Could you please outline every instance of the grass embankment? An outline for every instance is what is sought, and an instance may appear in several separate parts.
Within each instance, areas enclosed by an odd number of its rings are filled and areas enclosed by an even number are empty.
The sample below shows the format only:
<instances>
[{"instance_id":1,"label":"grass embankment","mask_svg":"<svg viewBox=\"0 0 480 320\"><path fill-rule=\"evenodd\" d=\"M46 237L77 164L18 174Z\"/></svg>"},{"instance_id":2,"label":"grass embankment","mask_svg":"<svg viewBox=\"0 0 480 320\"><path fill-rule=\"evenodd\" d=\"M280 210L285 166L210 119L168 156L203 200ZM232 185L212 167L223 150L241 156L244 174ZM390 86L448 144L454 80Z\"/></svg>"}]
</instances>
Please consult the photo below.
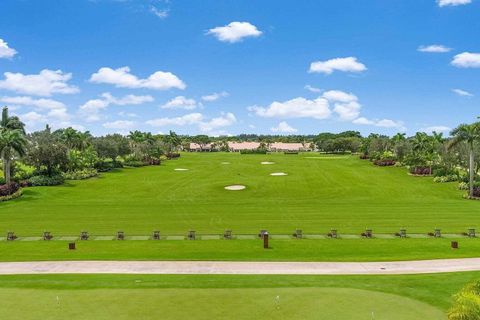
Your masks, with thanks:
<instances>
[{"instance_id":1,"label":"grass embankment","mask_svg":"<svg viewBox=\"0 0 480 320\"><path fill-rule=\"evenodd\" d=\"M479 278L480 273L469 272L453 274L390 276L258 276L162 275L29 275L0 277L0 318L5 319L56 319L60 318L79 319L117 319L146 318L179 319L193 316L197 319L215 319L227 315L236 319L248 319L260 317L270 319L372 319L372 311L376 319L445 319L444 315L450 304L450 297L466 283Z\"/></svg>"}]
</instances>

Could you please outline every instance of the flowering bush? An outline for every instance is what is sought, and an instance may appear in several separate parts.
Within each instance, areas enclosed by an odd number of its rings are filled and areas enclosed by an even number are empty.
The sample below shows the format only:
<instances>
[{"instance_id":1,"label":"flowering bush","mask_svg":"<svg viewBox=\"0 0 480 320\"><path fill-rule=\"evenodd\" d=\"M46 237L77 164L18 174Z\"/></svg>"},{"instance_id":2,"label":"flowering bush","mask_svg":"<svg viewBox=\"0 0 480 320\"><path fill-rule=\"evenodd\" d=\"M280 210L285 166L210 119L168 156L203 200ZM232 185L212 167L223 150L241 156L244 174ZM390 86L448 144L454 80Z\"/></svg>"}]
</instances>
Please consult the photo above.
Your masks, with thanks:
<instances>
[{"instance_id":1,"label":"flowering bush","mask_svg":"<svg viewBox=\"0 0 480 320\"><path fill-rule=\"evenodd\" d=\"M18 183L14 182L9 182L11 183L7 184L0 185L0 197L7 196L9 196L13 194L19 190L20 189L20 185Z\"/></svg>"},{"instance_id":2,"label":"flowering bush","mask_svg":"<svg viewBox=\"0 0 480 320\"><path fill-rule=\"evenodd\" d=\"M80 180L87 179L93 177L98 176L98 173L96 169L88 168L90 169L86 169L62 173L64 179L69 180Z\"/></svg>"},{"instance_id":3,"label":"flowering bush","mask_svg":"<svg viewBox=\"0 0 480 320\"><path fill-rule=\"evenodd\" d=\"M458 176L456 175L447 175L445 176L438 176L433 179L434 182L440 183L444 183L449 182L456 181L458 180Z\"/></svg>"}]
</instances>

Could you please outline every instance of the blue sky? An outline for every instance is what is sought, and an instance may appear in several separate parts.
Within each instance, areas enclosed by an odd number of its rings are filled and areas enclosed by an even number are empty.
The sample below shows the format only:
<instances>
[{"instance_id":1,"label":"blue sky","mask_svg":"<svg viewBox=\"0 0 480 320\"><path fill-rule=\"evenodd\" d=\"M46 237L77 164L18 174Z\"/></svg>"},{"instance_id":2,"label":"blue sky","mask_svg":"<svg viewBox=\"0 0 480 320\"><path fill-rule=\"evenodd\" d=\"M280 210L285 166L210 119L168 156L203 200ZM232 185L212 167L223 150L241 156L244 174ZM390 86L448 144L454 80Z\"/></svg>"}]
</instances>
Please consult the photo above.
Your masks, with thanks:
<instances>
[{"instance_id":1,"label":"blue sky","mask_svg":"<svg viewBox=\"0 0 480 320\"><path fill-rule=\"evenodd\" d=\"M372 132L391 134L402 131L412 134L420 130L447 131L462 122L472 122L479 114L480 41L480 0L338 0L306 1L116 0L47 0L2 0L0 4L0 104L7 105L26 122L29 130L41 129L47 122L56 128L70 126L100 134L138 129L155 133L173 130L179 133L220 135L245 133L310 134L327 131L357 130L365 134Z\"/></svg>"}]
</instances>

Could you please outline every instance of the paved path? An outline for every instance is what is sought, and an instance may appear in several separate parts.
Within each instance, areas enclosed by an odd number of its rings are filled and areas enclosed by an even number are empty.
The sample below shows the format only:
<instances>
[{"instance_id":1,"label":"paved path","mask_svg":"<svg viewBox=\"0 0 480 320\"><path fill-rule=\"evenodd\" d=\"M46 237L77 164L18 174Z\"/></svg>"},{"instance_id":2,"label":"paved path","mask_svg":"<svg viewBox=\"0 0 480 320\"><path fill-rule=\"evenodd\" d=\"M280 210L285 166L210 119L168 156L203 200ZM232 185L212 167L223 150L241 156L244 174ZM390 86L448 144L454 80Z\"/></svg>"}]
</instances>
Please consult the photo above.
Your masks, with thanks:
<instances>
[{"instance_id":1,"label":"paved path","mask_svg":"<svg viewBox=\"0 0 480 320\"><path fill-rule=\"evenodd\" d=\"M473 271L480 271L480 258L469 258L465 259L456 259L386 262L232 262L210 261L67 261L35 262L0 262L0 274L4 275L9 274L229 274L302 275L349 275L408 274Z\"/></svg>"}]
</instances>

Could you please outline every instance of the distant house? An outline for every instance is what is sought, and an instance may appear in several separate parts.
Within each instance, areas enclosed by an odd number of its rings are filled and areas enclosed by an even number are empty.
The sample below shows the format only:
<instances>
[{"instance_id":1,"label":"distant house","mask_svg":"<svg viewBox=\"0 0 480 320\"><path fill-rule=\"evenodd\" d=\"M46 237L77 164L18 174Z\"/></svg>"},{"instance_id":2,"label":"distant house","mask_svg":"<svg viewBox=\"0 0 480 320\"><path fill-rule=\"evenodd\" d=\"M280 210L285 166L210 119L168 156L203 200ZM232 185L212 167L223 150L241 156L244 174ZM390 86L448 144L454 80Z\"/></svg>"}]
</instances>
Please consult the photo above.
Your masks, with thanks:
<instances>
[{"instance_id":1,"label":"distant house","mask_svg":"<svg viewBox=\"0 0 480 320\"><path fill-rule=\"evenodd\" d=\"M269 145L269 150L273 152L296 152L307 151L308 149L307 147L306 149L302 143L290 143L274 142Z\"/></svg>"},{"instance_id":2,"label":"distant house","mask_svg":"<svg viewBox=\"0 0 480 320\"><path fill-rule=\"evenodd\" d=\"M189 146L189 151L194 152L208 152L214 150L214 144L212 143L210 143L202 145L195 143L190 143Z\"/></svg>"},{"instance_id":3,"label":"distant house","mask_svg":"<svg viewBox=\"0 0 480 320\"><path fill-rule=\"evenodd\" d=\"M260 144L261 143L255 142L228 142L228 145L229 151L234 152L239 152L243 150L254 150L259 148Z\"/></svg>"}]
</instances>

